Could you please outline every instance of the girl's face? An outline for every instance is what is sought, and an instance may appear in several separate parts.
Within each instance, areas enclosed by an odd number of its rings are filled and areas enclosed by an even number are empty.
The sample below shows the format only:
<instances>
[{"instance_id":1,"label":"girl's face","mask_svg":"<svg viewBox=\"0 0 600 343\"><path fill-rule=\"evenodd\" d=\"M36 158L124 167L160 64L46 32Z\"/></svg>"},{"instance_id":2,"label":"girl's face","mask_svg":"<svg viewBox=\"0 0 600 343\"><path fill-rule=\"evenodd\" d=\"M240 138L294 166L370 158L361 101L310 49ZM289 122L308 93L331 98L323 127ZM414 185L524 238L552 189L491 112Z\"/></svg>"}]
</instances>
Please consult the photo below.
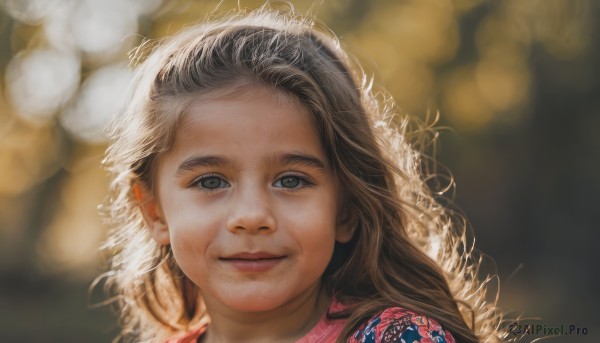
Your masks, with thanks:
<instances>
[{"instance_id":1,"label":"girl's face","mask_svg":"<svg viewBox=\"0 0 600 343\"><path fill-rule=\"evenodd\" d=\"M251 312L271 310L314 291L319 285L321 276L331 258L335 241L348 242L353 230L341 220L340 194L334 174L327 160L308 111L302 106L265 88L254 87L240 96L200 98L189 110L180 123L172 148L159 158L155 182L155 198L142 205L144 216L159 244L170 244L177 262L185 274L198 286L207 305L222 306L236 311Z\"/></svg>"}]
</instances>

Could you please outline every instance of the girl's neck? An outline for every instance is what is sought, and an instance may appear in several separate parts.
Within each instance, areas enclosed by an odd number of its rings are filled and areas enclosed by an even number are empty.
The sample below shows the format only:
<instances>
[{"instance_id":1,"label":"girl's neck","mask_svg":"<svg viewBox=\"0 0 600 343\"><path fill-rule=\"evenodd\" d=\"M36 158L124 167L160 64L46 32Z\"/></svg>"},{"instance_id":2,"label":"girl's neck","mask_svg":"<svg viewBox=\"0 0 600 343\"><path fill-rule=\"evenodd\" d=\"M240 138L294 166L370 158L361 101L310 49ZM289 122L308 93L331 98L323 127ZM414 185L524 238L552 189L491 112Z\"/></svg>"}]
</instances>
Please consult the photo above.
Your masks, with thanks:
<instances>
[{"instance_id":1,"label":"girl's neck","mask_svg":"<svg viewBox=\"0 0 600 343\"><path fill-rule=\"evenodd\" d=\"M300 339L313 328L328 308L331 300L327 293L319 282L313 287L290 301L275 309L264 312L238 312L224 307L220 304L207 302L206 306L211 319L208 329L201 342L206 343L243 342L294 342Z\"/></svg>"}]
</instances>

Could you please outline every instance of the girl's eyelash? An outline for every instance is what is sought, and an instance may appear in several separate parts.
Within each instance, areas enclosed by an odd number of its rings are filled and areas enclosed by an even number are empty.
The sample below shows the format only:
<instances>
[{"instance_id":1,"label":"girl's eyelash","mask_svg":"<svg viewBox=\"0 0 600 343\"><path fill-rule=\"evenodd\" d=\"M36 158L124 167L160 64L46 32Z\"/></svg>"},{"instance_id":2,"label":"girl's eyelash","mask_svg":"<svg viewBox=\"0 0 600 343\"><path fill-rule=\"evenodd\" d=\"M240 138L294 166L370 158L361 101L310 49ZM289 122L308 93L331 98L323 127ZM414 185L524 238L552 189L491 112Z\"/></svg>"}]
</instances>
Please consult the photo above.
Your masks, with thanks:
<instances>
[{"instance_id":1,"label":"girl's eyelash","mask_svg":"<svg viewBox=\"0 0 600 343\"><path fill-rule=\"evenodd\" d=\"M300 183L301 183L299 186L295 187L281 187L291 192L297 191L304 188L314 186L315 183L312 180L312 179L307 176L306 175L294 172L287 172L280 176L274 183L281 182L284 178L289 177L293 177L299 179Z\"/></svg>"},{"instance_id":2,"label":"girl's eyelash","mask_svg":"<svg viewBox=\"0 0 600 343\"><path fill-rule=\"evenodd\" d=\"M202 191L207 192L213 192L223 188L223 184L226 184L226 186L231 186L221 175L213 173L208 173L195 178L190 182L189 187L193 187L197 188ZM291 177L299 179L299 185L292 187L286 187L282 185L280 188L284 188L288 191L297 191L303 188L314 186L314 181L309 177L303 174L298 173L294 172L287 172L278 177L274 184L281 183L283 179L287 177ZM213 178L219 181L219 183L214 185L214 188L206 187L206 185L202 185L201 182Z\"/></svg>"},{"instance_id":3,"label":"girl's eyelash","mask_svg":"<svg viewBox=\"0 0 600 343\"><path fill-rule=\"evenodd\" d=\"M230 186L230 184L220 175L212 173L208 173L210 174L205 174L195 178L190 184L190 187L195 187L202 191L207 192L212 192L225 187L220 187L224 184L228 185L226 186ZM219 181L219 185L215 185L218 186L213 188L203 186L200 182L213 178Z\"/></svg>"}]
</instances>

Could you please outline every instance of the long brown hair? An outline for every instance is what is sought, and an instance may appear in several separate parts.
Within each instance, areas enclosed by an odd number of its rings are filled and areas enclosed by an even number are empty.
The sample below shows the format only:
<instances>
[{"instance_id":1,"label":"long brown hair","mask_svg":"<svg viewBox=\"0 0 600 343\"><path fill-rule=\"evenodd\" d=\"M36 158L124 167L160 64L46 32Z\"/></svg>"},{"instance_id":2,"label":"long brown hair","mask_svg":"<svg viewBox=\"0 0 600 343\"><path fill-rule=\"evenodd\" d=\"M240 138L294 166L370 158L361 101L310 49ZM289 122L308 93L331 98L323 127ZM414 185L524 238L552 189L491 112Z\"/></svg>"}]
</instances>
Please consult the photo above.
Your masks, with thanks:
<instances>
[{"instance_id":1,"label":"long brown hair","mask_svg":"<svg viewBox=\"0 0 600 343\"><path fill-rule=\"evenodd\" d=\"M493 302L486 302L486 284L477 278L477 264L466 244L464 221L439 204L426 182L425 161L418 144L428 131L409 117L396 114L389 101L375 94L359 66L344 52L335 36L321 25L288 11L277 11L265 7L251 13L233 15L192 27L154 46L146 44L139 49L137 57L150 50L149 56L137 69L128 105L114 120L110 131L112 140L104 162L114 177L103 209L111 231L105 246L112 256L110 271L106 274L107 284L116 295L122 315L122 338L132 338L138 341L158 341L201 324L208 317L196 287L178 268L169 247L161 247L152 240L144 224L132 191L132 183L141 182L151 189L154 164L160 154L169 149L181 115L196 95L244 84L256 84L280 91L303 104L311 113L325 151L345 194L344 210L356 219L357 225L354 238L347 246L336 246L335 258L323 279L328 291L342 302L351 305L348 311L328 314L332 317L347 317L347 323L338 341L343 342L366 320L386 307L399 306L436 319L461 342L495 342L504 338L499 331L500 314Z\"/></svg>"}]
</instances>

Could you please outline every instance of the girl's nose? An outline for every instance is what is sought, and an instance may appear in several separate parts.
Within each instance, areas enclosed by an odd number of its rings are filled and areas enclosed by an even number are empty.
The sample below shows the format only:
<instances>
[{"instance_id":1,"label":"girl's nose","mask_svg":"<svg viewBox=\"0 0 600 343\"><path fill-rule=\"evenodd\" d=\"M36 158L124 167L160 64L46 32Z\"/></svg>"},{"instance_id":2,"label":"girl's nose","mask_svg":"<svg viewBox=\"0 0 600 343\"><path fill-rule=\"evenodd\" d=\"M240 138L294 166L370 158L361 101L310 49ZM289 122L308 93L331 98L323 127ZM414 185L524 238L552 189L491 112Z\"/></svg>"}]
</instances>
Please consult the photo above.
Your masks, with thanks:
<instances>
[{"instance_id":1,"label":"girl's nose","mask_svg":"<svg viewBox=\"0 0 600 343\"><path fill-rule=\"evenodd\" d=\"M251 233L269 233L275 231L276 227L275 219L271 210L271 206L267 192L264 190L249 189L243 190L240 189L233 197L233 201L229 204L230 208L227 220L227 227L229 231L234 233L243 231Z\"/></svg>"}]
</instances>

